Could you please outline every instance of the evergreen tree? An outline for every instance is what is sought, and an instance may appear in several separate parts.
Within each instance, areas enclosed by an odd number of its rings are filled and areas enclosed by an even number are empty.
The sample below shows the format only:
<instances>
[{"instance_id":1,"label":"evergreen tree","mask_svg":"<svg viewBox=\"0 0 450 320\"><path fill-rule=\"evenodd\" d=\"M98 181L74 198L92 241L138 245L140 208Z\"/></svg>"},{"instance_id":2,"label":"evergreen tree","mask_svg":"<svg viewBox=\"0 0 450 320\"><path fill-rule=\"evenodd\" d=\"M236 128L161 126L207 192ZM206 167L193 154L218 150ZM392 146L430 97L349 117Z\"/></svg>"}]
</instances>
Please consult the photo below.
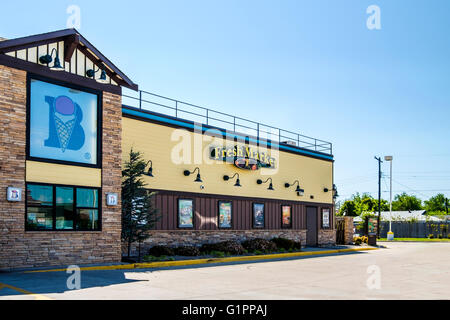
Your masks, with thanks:
<instances>
[{"instance_id":1,"label":"evergreen tree","mask_svg":"<svg viewBox=\"0 0 450 320\"><path fill-rule=\"evenodd\" d=\"M129 155L129 159L125 164L122 173L122 241L126 242L128 246L128 256L130 258L131 246L136 240L139 244L139 261L141 257L141 243L150 236L149 232L160 218L158 210L154 208L153 197L155 194L146 189L146 185L142 178L145 173L146 168L149 163L144 160L141 152L134 152L132 148Z\"/></svg>"}]
</instances>

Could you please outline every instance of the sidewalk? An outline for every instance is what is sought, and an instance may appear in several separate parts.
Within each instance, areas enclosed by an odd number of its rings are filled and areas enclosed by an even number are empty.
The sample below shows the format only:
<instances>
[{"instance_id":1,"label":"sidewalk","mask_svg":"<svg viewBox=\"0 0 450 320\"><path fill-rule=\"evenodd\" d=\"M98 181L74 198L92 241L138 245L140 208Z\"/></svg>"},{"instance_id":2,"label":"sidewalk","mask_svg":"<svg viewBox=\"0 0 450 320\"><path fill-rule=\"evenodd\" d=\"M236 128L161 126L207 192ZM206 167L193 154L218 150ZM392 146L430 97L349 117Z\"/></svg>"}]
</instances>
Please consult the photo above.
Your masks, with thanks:
<instances>
[{"instance_id":1,"label":"sidewalk","mask_svg":"<svg viewBox=\"0 0 450 320\"><path fill-rule=\"evenodd\" d=\"M172 261L142 262L144 263L125 263L93 265L79 265L81 271L115 270L138 269L178 267L200 265L215 264L223 264L237 262L255 262L269 260L274 260L293 259L310 256L330 255L344 253L348 253L362 251L374 250L378 249L377 247L346 245L341 245L326 248L310 247L303 248L301 252L267 254L261 255L255 255L235 256L220 258L198 258L184 259ZM35 273L54 272L66 272L67 268L66 266L59 266L61 267L38 268L22 270L14 270L13 272Z\"/></svg>"}]
</instances>

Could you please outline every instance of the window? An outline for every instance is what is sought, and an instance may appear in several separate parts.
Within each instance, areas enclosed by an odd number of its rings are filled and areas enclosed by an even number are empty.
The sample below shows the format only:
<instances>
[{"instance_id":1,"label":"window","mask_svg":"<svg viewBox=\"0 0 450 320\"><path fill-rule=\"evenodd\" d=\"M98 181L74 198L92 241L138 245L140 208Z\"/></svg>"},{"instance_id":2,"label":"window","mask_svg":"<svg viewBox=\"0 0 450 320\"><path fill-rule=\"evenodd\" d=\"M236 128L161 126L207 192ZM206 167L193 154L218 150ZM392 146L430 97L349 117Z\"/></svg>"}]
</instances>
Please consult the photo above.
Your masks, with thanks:
<instances>
[{"instance_id":1,"label":"window","mask_svg":"<svg viewBox=\"0 0 450 320\"><path fill-rule=\"evenodd\" d=\"M28 151L27 156L32 160L75 164L93 167L99 167L99 148L98 143L101 137L98 126L100 118L99 111L101 109L100 94L95 92L90 92L51 83L47 80L41 81L39 77L29 78L29 87L28 126Z\"/></svg>"},{"instance_id":2,"label":"window","mask_svg":"<svg viewBox=\"0 0 450 320\"><path fill-rule=\"evenodd\" d=\"M98 229L98 190L94 189L77 188L77 193L77 230L94 230Z\"/></svg>"},{"instance_id":3,"label":"window","mask_svg":"<svg viewBox=\"0 0 450 320\"><path fill-rule=\"evenodd\" d=\"M81 187L28 184L26 196L26 231L43 231L47 230L68 231L96 231L100 230L99 210L99 189Z\"/></svg>"}]
</instances>

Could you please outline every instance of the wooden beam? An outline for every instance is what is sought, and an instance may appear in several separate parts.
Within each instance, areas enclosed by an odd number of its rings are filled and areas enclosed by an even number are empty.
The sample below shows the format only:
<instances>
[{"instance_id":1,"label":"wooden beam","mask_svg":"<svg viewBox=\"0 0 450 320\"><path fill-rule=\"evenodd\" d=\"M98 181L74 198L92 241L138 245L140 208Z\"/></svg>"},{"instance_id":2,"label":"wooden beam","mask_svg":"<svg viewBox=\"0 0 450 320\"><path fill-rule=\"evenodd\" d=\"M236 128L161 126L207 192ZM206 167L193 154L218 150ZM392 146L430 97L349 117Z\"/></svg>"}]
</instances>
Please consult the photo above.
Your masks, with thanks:
<instances>
[{"instance_id":1,"label":"wooden beam","mask_svg":"<svg viewBox=\"0 0 450 320\"><path fill-rule=\"evenodd\" d=\"M64 54L64 59L66 62L70 62L73 55L80 41L80 38L78 34L74 34L74 35L68 37L64 42L64 49L65 47Z\"/></svg>"},{"instance_id":2,"label":"wooden beam","mask_svg":"<svg viewBox=\"0 0 450 320\"><path fill-rule=\"evenodd\" d=\"M103 61L97 58L89 51L87 47L83 46L80 46L79 49L82 53L86 55L86 57L90 59L98 68L104 69L108 76L118 84L118 85L126 87L137 91L138 86L130 86L127 82L122 79L118 78L117 73L113 72L109 68L103 67Z\"/></svg>"}]
</instances>

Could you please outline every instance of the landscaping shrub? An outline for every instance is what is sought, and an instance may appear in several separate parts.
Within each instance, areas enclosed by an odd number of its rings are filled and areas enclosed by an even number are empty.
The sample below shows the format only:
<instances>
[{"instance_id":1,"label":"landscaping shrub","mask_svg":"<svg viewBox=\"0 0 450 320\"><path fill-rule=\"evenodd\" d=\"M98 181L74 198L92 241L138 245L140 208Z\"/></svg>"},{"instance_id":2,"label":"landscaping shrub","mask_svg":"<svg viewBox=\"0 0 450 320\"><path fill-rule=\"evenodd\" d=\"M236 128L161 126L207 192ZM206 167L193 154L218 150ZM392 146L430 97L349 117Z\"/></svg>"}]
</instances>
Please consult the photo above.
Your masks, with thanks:
<instances>
[{"instance_id":1,"label":"landscaping shrub","mask_svg":"<svg viewBox=\"0 0 450 320\"><path fill-rule=\"evenodd\" d=\"M430 239L434 239L434 235L433 234L429 234L428 237Z\"/></svg>"},{"instance_id":2,"label":"landscaping shrub","mask_svg":"<svg viewBox=\"0 0 450 320\"><path fill-rule=\"evenodd\" d=\"M225 241L217 243L209 244L203 244L200 250L200 251L205 253L209 253L213 251L219 251L225 253L227 253L233 255L241 255L245 253L246 253L246 251L242 245L238 242L230 240L231 241Z\"/></svg>"},{"instance_id":3,"label":"landscaping shrub","mask_svg":"<svg viewBox=\"0 0 450 320\"><path fill-rule=\"evenodd\" d=\"M181 246L174 249L176 255L183 256L198 256L200 255L200 251L197 247L193 246Z\"/></svg>"},{"instance_id":4,"label":"landscaping shrub","mask_svg":"<svg viewBox=\"0 0 450 320\"><path fill-rule=\"evenodd\" d=\"M360 245L362 244L362 238L360 237L354 237L353 240L354 244L359 246Z\"/></svg>"},{"instance_id":5,"label":"landscaping shrub","mask_svg":"<svg viewBox=\"0 0 450 320\"><path fill-rule=\"evenodd\" d=\"M361 239L362 242L367 244L368 242L368 237L366 236L362 236Z\"/></svg>"},{"instance_id":6,"label":"landscaping shrub","mask_svg":"<svg viewBox=\"0 0 450 320\"><path fill-rule=\"evenodd\" d=\"M294 250L298 250L301 249L301 243L296 241L284 238L278 237L279 238L274 238L270 241L274 242L278 249L290 250L290 249Z\"/></svg>"},{"instance_id":7,"label":"landscaping shrub","mask_svg":"<svg viewBox=\"0 0 450 320\"><path fill-rule=\"evenodd\" d=\"M210 254L215 257L217 258L221 258L225 257L225 253L221 251L211 251Z\"/></svg>"},{"instance_id":8,"label":"landscaping shrub","mask_svg":"<svg viewBox=\"0 0 450 320\"><path fill-rule=\"evenodd\" d=\"M173 248L167 246L159 245L158 245L151 248L150 247L148 254L152 256L158 257L165 256L171 256L175 255Z\"/></svg>"},{"instance_id":9,"label":"landscaping shrub","mask_svg":"<svg viewBox=\"0 0 450 320\"><path fill-rule=\"evenodd\" d=\"M242 246L247 250L250 252L260 251L263 252L272 252L277 250L277 246L274 242L263 239L256 238L256 239L247 240L243 242L242 241Z\"/></svg>"},{"instance_id":10,"label":"landscaping shrub","mask_svg":"<svg viewBox=\"0 0 450 320\"><path fill-rule=\"evenodd\" d=\"M143 260L146 262L164 261L173 261L176 259L173 257L163 256L157 257L150 255L146 255L148 256L144 256Z\"/></svg>"}]
</instances>

